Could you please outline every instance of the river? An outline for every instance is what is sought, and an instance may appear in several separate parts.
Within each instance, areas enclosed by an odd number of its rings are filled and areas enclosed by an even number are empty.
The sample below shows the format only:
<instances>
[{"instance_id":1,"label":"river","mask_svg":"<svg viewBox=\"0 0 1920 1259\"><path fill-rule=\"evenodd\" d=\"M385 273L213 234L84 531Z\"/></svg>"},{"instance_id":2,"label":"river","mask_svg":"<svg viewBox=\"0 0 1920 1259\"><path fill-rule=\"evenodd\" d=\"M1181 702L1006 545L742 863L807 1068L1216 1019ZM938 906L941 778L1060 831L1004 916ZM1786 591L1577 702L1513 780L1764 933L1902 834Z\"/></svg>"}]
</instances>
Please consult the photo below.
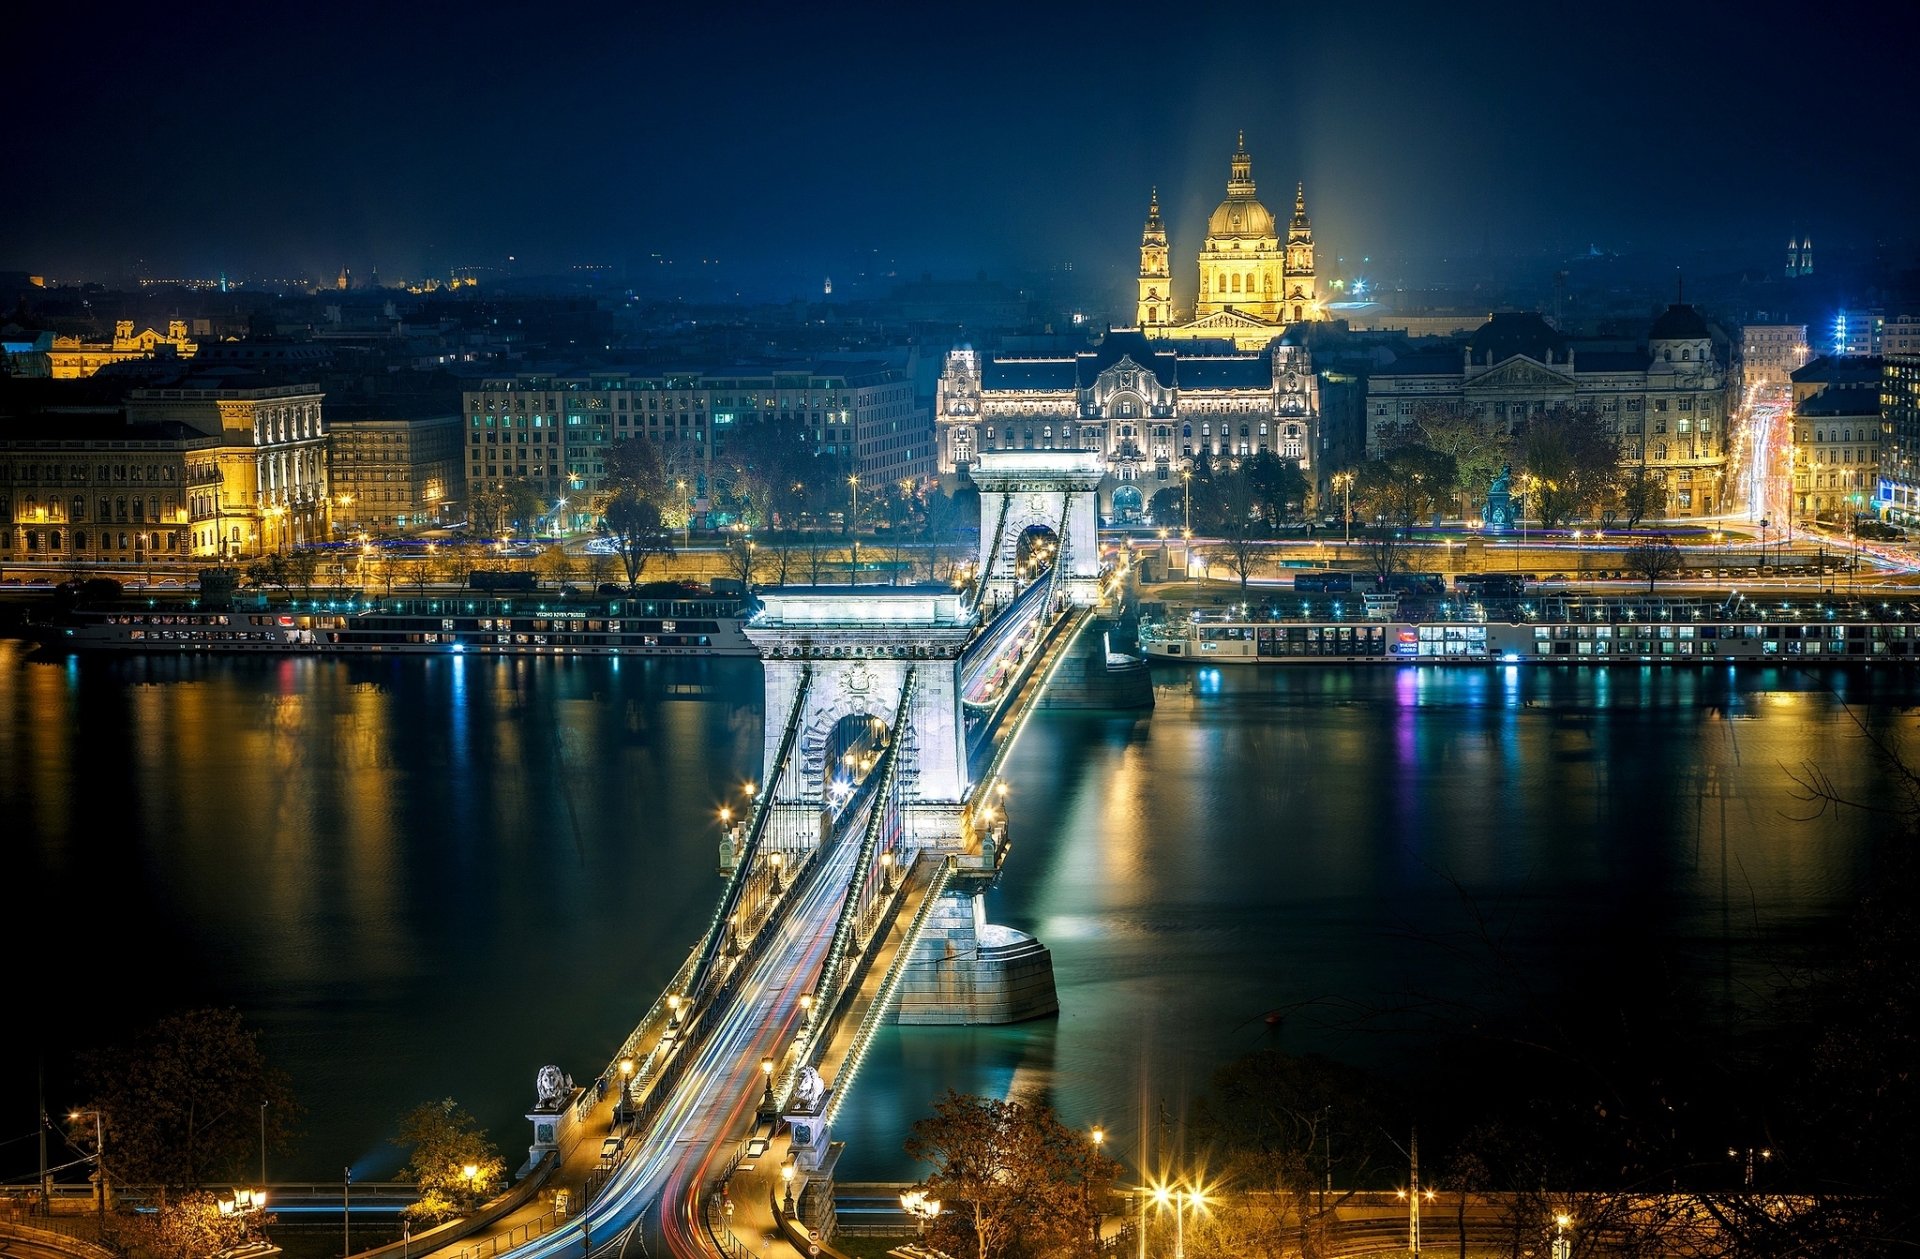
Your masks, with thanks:
<instances>
[{"instance_id":1,"label":"river","mask_svg":"<svg viewBox=\"0 0 1920 1259\"><path fill-rule=\"evenodd\" d=\"M1619 981L1657 955L1713 1006L1737 1009L1842 918L1856 896L1873 819L1858 809L1811 814L1790 775L1814 764L1850 799L1891 806L1896 790L1868 740L1911 736L1920 677L1890 672L1620 666L1606 669L1331 667L1206 669L1157 670L1152 714L1043 713L1024 734L1010 769L1013 852L988 916L1036 934L1054 950L1061 1017L1007 1029L891 1029L877 1041L835 1135L847 1141L843 1180L911 1177L900 1140L940 1091L1044 1092L1072 1123L1101 1122L1123 1139L1182 1111L1219 1062L1260 1044L1329 1052L1390 1071L1415 1042L1380 1031L1382 1010L1484 996L1473 952L1491 934L1515 972L1545 986ZM166 1011L209 1003L238 1007L309 1109L297 1150L274 1154L272 1181L390 1175L401 1155L386 1138L413 1104L451 1096L487 1123L514 1165L523 1157L535 1071L551 1061L584 1080L597 1073L705 926L718 891L716 810L760 772L760 667L753 661L407 658L381 660L52 656L0 639L0 816L8 819L8 885L24 895L4 928L18 1009L46 1013L12 1020L6 1135L33 1131L35 1061L44 1062L50 1111L73 1103L73 1052L112 1043ZM31 1177L32 1142L13 1141L4 1170Z\"/></svg>"}]
</instances>

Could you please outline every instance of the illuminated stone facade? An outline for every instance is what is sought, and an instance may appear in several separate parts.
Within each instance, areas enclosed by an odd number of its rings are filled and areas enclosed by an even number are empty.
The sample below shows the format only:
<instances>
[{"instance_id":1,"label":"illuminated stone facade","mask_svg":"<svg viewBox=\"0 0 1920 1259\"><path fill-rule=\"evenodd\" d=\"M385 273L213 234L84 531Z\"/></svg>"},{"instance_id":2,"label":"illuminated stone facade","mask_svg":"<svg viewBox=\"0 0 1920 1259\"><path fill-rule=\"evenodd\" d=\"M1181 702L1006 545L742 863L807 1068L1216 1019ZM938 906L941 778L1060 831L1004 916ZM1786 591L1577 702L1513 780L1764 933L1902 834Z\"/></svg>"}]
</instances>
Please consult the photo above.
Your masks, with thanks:
<instances>
[{"instance_id":1,"label":"illuminated stone facade","mask_svg":"<svg viewBox=\"0 0 1920 1259\"><path fill-rule=\"evenodd\" d=\"M1562 335L1537 313L1496 314L1463 345L1412 355L1371 372L1366 389L1367 452L1377 455L1390 431L1415 421L1423 408L1437 407L1478 417L1508 433L1548 412L1590 413L1606 424L1619 439L1623 469L1645 469L1664 490L1664 503L1650 515L1685 518L1713 515L1723 509L1727 425L1733 395L1725 346L1691 305L1674 304L1651 325L1644 347L1623 348L1616 342L1585 342Z\"/></svg>"},{"instance_id":2,"label":"illuminated stone facade","mask_svg":"<svg viewBox=\"0 0 1920 1259\"><path fill-rule=\"evenodd\" d=\"M187 503L193 555L250 557L329 539L328 454L322 392L310 384L251 387L221 386L137 390L130 397L126 408L130 423L177 421L219 439L210 468L199 469L190 479Z\"/></svg>"},{"instance_id":3,"label":"illuminated stone facade","mask_svg":"<svg viewBox=\"0 0 1920 1259\"><path fill-rule=\"evenodd\" d=\"M1204 450L1212 459L1248 457L1265 451L1298 462L1310 482L1325 481L1320 462L1320 381L1307 348L1283 336L1257 352L1241 351L1229 343L1170 342L1131 331L1114 331L1096 346L1069 355L985 355L965 345L950 352L937 387L936 420L942 473L970 472L985 454L997 451L1083 451L1103 455L1108 470L1100 489L1100 513L1120 519L1136 519L1155 492L1177 482L1178 471Z\"/></svg>"},{"instance_id":4,"label":"illuminated stone facade","mask_svg":"<svg viewBox=\"0 0 1920 1259\"><path fill-rule=\"evenodd\" d=\"M76 337L55 337L48 353L51 377L55 379L78 379L88 377L111 363L151 358L164 353L190 359L199 347L188 335L186 322L173 319L164 335L150 327L135 334L133 321L118 321L112 340L105 342L88 342Z\"/></svg>"},{"instance_id":5,"label":"illuminated stone facade","mask_svg":"<svg viewBox=\"0 0 1920 1259\"><path fill-rule=\"evenodd\" d=\"M455 524L464 506L463 423L458 413L418 418L398 418L375 411L367 414L332 414L329 421L329 481L332 492L332 523L336 532L393 531Z\"/></svg>"},{"instance_id":6,"label":"illuminated stone facade","mask_svg":"<svg viewBox=\"0 0 1920 1259\"><path fill-rule=\"evenodd\" d=\"M1805 324L1746 325L1742 330L1741 353L1741 384L1750 401L1758 390L1784 390L1789 385L1791 374L1806 364L1809 357L1808 330Z\"/></svg>"},{"instance_id":7,"label":"illuminated stone facade","mask_svg":"<svg viewBox=\"0 0 1920 1259\"><path fill-rule=\"evenodd\" d=\"M1327 317L1320 298L1311 221L1306 212L1303 185L1297 187L1293 213L1283 234L1274 216L1258 199L1243 134L1231 159L1226 199L1213 211L1198 259L1198 287L1191 321L1175 322L1167 239L1155 189L1143 233L1136 324L1143 331L1172 340L1227 339L1243 350L1262 349L1292 323L1320 321Z\"/></svg>"},{"instance_id":8,"label":"illuminated stone facade","mask_svg":"<svg viewBox=\"0 0 1920 1259\"><path fill-rule=\"evenodd\" d=\"M106 414L62 415L26 419L0 437L0 562L41 562L68 565L133 564L182 559L195 552L189 502L217 473L221 439L176 421L128 425L117 409Z\"/></svg>"}]
</instances>

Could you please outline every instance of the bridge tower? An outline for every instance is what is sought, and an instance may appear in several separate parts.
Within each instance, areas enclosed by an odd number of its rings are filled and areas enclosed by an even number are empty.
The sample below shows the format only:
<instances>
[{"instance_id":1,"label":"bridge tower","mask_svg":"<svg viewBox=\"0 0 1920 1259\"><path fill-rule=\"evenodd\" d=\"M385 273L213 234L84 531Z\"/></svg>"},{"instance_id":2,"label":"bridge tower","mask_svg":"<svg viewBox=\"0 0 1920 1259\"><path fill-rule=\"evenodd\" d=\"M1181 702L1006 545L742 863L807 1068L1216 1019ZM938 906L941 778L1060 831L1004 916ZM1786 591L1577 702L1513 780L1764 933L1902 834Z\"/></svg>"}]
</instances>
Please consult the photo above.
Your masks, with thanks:
<instances>
[{"instance_id":1,"label":"bridge tower","mask_svg":"<svg viewBox=\"0 0 1920 1259\"><path fill-rule=\"evenodd\" d=\"M1049 950L1026 934L986 922L981 895L998 874L991 827L985 852L971 852L964 817L972 787L962 697L963 654L978 627L978 613L961 594L945 587L865 587L797 587L760 594L761 608L744 629L762 656L766 696L763 782L773 843L795 846L820 842L834 728L848 716L893 720L911 675L912 693L901 729L890 732L908 790L902 802L904 845L954 856L957 873L948 880L902 981L898 1017L902 1023L1006 1023L1058 1012ZM1091 520L1091 492L1097 473L1084 494Z\"/></svg>"},{"instance_id":2,"label":"bridge tower","mask_svg":"<svg viewBox=\"0 0 1920 1259\"><path fill-rule=\"evenodd\" d=\"M805 587L760 594L761 610L744 629L763 657L766 703L763 786L772 796L771 834L816 841L832 767L826 764L833 730L847 716L893 721L911 669L915 684L906 732L889 732L912 742L899 750L912 758L902 769L915 788L907 812L909 833L923 846L952 851L962 840L961 814L969 781L960 688L960 658L978 620L959 594L940 587ZM787 714L795 714L798 728L789 764L779 764Z\"/></svg>"},{"instance_id":3,"label":"bridge tower","mask_svg":"<svg viewBox=\"0 0 1920 1259\"><path fill-rule=\"evenodd\" d=\"M1019 577L1015 570L1019 541L1030 529L1040 525L1056 534L1060 544L1055 563L1062 566L1058 591L1070 605L1085 606L1098 601L1100 559L1097 530L1097 491L1106 473L1105 459L1098 451L982 451L968 472L981 494L980 552L978 562L979 600L990 606L1012 598Z\"/></svg>"}]
</instances>

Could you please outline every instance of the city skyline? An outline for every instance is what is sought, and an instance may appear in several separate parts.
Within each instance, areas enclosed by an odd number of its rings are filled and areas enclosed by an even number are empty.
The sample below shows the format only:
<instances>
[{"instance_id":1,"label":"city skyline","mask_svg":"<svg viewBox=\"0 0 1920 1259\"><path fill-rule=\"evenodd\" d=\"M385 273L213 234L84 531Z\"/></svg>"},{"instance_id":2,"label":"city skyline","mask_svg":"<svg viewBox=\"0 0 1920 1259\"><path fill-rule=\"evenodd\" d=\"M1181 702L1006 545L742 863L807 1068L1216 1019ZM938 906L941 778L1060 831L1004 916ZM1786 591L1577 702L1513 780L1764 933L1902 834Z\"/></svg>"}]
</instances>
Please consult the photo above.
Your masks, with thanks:
<instances>
[{"instance_id":1,"label":"city skyline","mask_svg":"<svg viewBox=\"0 0 1920 1259\"><path fill-rule=\"evenodd\" d=\"M1130 271L1149 192L1157 186L1176 256L1196 248L1242 129L1263 199L1277 205L1303 181L1329 261L1344 257L1624 253L1681 263L1709 248L1773 266L1790 233L1810 234L1819 250L1901 248L1915 177L1877 139L1899 81L1888 15L1869 13L1844 30L1793 31L1793 61L1839 67L1819 100L1783 100L1775 86L1787 9L1749 10L1708 38L1647 6L1596 25L1495 5L1464 16L1397 6L1352 18L1110 7L1094 22L1059 10L900 14L882 27L855 10L800 15L749 7L741 20L591 8L554 15L422 6L398 15L293 14L257 29L235 8L180 16L161 29L107 22L80 59L41 57L25 67L24 98L57 103L61 127L31 128L15 140L17 168L38 173L0 213L1 266L60 276L213 275L430 276L478 266L549 274L596 264L629 281L666 266L711 273L717 290L776 300L831 277L1070 268L1101 278ZM22 46L51 46L57 18L24 18Z\"/></svg>"}]
</instances>

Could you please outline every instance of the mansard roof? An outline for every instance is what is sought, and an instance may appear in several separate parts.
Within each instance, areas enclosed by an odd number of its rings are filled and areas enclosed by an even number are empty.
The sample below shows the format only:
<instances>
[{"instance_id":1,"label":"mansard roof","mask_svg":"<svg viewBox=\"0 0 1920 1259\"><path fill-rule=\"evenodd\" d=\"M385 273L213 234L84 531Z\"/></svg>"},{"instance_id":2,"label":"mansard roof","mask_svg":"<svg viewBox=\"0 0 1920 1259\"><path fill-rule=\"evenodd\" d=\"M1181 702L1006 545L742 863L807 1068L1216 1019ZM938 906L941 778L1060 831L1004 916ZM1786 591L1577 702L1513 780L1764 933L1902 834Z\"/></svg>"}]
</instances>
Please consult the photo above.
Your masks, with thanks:
<instances>
[{"instance_id":1,"label":"mansard roof","mask_svg":"<svg viewBox=\"0 0 1920 1259\"><path fill-rule=\"evenodd\" d=\"M1486 363L1491 352L1491 362L1498 363L1520 354L1545 364L1552 357L1563 357L1566 338L1540 315L1533 312L1503 312L1495 314L1473 334L1469 341L1475 362Z\"/></svg>"},{"instance_id":2,"label":"mansard roof","mask_svg":"<svg viewBox=\"0 0 1920 1259\"><path fill-rule=\"evenodd\" d=\"M1272 359L1265 355L1252 356L1179 358L1179 386L1184 389L1270 389L1273 383Z\"/></svg>"},{"instance_id":3,"label":"mansard roof","mask_svg":"<svg viewBox=\"0 0 1920 1259\"><path fill-rule=\"evenodd\" d=\"M1879 395L1865 390L1843 389L1824 389L1803 401L1796 409L1799 418L1863 418L1877 421L1880 414Z\"/></svg>"},{"instance_id":4,"label":"mansard roof","mask_svg":"<svg viewBox=\"0 0 1920 1259\"><path fill-rule=\"evenodd\" d=\"M1816 384L1839 385L1878 384L1882 376L1883 360L1882 356L1868 356L1822 355L1791 373L1790 377L1794 384Z\"/></svg>"},{"instance_id":5,"label":"mansard roof","mask_svg":"<svg viewBox=\"0 0 1920 1259\"><path fill-rule=\"evenodd\" d=\"M989 358L982 364L982 385L983 389L1071 391L1076 388L1078 380L1078 360L1073 358Z\"/></svg>"}]
</instances>

